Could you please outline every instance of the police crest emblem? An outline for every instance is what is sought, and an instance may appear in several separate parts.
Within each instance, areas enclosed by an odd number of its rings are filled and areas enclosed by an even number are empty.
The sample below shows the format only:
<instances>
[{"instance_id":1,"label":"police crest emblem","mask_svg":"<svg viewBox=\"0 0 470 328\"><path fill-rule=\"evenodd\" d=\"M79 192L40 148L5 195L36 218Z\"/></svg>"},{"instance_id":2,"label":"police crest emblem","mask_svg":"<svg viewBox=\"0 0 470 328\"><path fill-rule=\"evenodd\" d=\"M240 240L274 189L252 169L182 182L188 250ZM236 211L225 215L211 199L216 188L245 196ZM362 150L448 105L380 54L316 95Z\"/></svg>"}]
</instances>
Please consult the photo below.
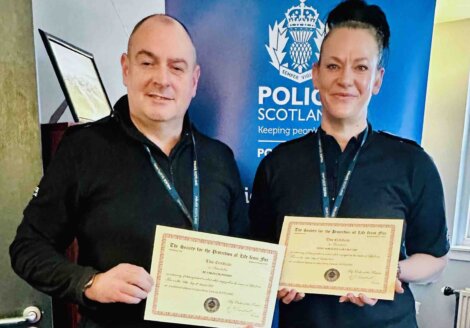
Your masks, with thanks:
<instances>
[{"instance_id":1,"label":"police crest emblem","mask_svg":"<svg viewBox=\"0 0 470 328\"><path fill-rule=\"evenodd\" d=\"M285 17L279 24L276 20L273 26L269 25L269 44L265 45L271 60L271 64L278 70L280 75L296 82L301 83L311 79L311 67L314 59L319 59L319 51L324 35L324 23L320 20L318 11L314 8L305 4L306 0L300 0L300 4L287 10ZM288 51L289 57L285 58Z\"/></svg>"}]
</instances>

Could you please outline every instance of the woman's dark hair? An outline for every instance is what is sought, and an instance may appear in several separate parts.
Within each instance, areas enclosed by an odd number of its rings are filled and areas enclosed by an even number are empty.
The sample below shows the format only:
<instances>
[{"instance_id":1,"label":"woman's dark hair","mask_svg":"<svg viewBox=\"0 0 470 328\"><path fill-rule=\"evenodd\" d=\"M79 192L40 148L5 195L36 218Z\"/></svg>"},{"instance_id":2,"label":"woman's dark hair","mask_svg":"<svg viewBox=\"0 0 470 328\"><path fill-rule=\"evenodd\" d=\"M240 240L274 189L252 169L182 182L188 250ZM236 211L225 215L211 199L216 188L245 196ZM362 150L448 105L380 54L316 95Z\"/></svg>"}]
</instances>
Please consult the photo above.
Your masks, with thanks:
<instances>
[{"instance_id":1,"label":"woman's dark hair","mask_svg":"<svg viewBox=\"0 0 470 328\"><path fill-rule=\"evenodd\" d=\"M376 5L368 5L364 0L345 0L335 7L328 15L326 22L326 27L328 32L325 36L323 42L328 38L328 34L334 29L343 27L350 28L355 28L370 29L374 31L379 49L379 65L383 67L384 61L384 54L389 49L390 29L385 15L381 8Z\"/></svg>"}]
</instances>

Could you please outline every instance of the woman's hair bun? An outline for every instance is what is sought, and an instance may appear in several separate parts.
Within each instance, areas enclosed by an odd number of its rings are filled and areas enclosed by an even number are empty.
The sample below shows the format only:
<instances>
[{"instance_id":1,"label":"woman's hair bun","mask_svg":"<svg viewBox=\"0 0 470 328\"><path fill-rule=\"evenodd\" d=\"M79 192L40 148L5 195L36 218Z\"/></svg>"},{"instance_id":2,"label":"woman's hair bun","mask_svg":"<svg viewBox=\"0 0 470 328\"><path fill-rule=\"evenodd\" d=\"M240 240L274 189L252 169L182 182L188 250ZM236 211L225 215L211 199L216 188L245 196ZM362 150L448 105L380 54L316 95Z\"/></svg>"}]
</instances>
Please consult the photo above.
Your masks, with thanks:
<instances>
[{"instance_id":1,"label":"woman's hair bun","mask_svg":"<svg viewBox=\"0 0 470 328\"><path fill-rule=\"evenodd\" d=\"M346 22L353 21L361 22L372 26L380 36L382 40L382 48L387 49L389 45L390 33L390 29L385 15L381 8L376 5L368 5L364 0L346 0L342 2L329 13L326 24L330 30L337 25L341 25Z\"/></svg>"}]
</instances>

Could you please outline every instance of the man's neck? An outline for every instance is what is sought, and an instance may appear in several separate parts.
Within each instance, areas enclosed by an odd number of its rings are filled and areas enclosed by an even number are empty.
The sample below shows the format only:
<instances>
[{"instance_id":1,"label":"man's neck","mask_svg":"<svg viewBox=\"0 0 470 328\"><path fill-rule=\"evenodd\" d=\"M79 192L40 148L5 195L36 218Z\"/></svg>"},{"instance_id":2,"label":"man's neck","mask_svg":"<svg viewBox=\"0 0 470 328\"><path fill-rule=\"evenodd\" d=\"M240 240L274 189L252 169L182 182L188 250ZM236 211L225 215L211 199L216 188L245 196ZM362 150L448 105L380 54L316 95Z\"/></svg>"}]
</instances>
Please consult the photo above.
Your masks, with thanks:
<instances>
[{"instance_id":1,"label":"man's neck","mask_svg":"<svg viewBox=\"0 0 470 328\"><path fill-rule=\"evenodd\" d=\"M321 125L322 129L329 135L333 136L338 143L343 152L348 143L353 137L357 137L367 126L367 120L362 120L354 123L341 120L334 120L336 121L328 120L322 120Z\"/></svg>"},{"instance_id":2,"label":"man's neck","mask_svg":"<svg viewBox=\"0 0 470 328\"><path fill-rule=\"evenodd\" d=\"M181 121L159 122L151 122L151 124L146 123L131 114L131 119L137 129L156 145L168 156L169 156L172 150L181 138L183 122Z\"/></svg>"}]
</instances>

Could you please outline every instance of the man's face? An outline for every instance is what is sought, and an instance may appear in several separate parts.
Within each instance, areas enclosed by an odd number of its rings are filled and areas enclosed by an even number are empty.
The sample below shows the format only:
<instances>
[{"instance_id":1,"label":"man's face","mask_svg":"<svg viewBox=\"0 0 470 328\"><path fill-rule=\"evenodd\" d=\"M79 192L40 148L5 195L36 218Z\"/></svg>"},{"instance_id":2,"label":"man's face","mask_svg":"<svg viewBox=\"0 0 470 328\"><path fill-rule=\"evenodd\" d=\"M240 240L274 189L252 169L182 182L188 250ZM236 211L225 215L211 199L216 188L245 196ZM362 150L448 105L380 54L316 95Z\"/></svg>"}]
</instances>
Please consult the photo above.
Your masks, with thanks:
<instances>
[{"instance_id":1,"label":"man's face","mask_svg":"<svg viewBox=\"0 0 470 328\"><path fill-rule=\"evenodd\" d=\"M132 37L127 54L122 54L121 63L124 83L128 89L129 108L132 119L142 125L152 126L152 124L165 122L181 125L191 100L195 96L200 72L200 68L196 63L195 50L188 36L181 25L173 21L163 20L159 18L151 18L143 23L137 30Z\"/></svg>"},{"instance_id":2,"label":"man's face","mask_svg":"<svg viewBox=\"0 0 470 328\"><path fill-rule=\"evenodd\" d=\"M338 120L353 123L367 120L367 108L372 95L379 92L384 72L383 68L378 69L379 52L377 43L371 31L364 29L339 28L333 30L323 45L320 63L315 64L312 71L313 83L319 91L323 113L323 119L332 120Z\"/></svg>"}]
</instances>

